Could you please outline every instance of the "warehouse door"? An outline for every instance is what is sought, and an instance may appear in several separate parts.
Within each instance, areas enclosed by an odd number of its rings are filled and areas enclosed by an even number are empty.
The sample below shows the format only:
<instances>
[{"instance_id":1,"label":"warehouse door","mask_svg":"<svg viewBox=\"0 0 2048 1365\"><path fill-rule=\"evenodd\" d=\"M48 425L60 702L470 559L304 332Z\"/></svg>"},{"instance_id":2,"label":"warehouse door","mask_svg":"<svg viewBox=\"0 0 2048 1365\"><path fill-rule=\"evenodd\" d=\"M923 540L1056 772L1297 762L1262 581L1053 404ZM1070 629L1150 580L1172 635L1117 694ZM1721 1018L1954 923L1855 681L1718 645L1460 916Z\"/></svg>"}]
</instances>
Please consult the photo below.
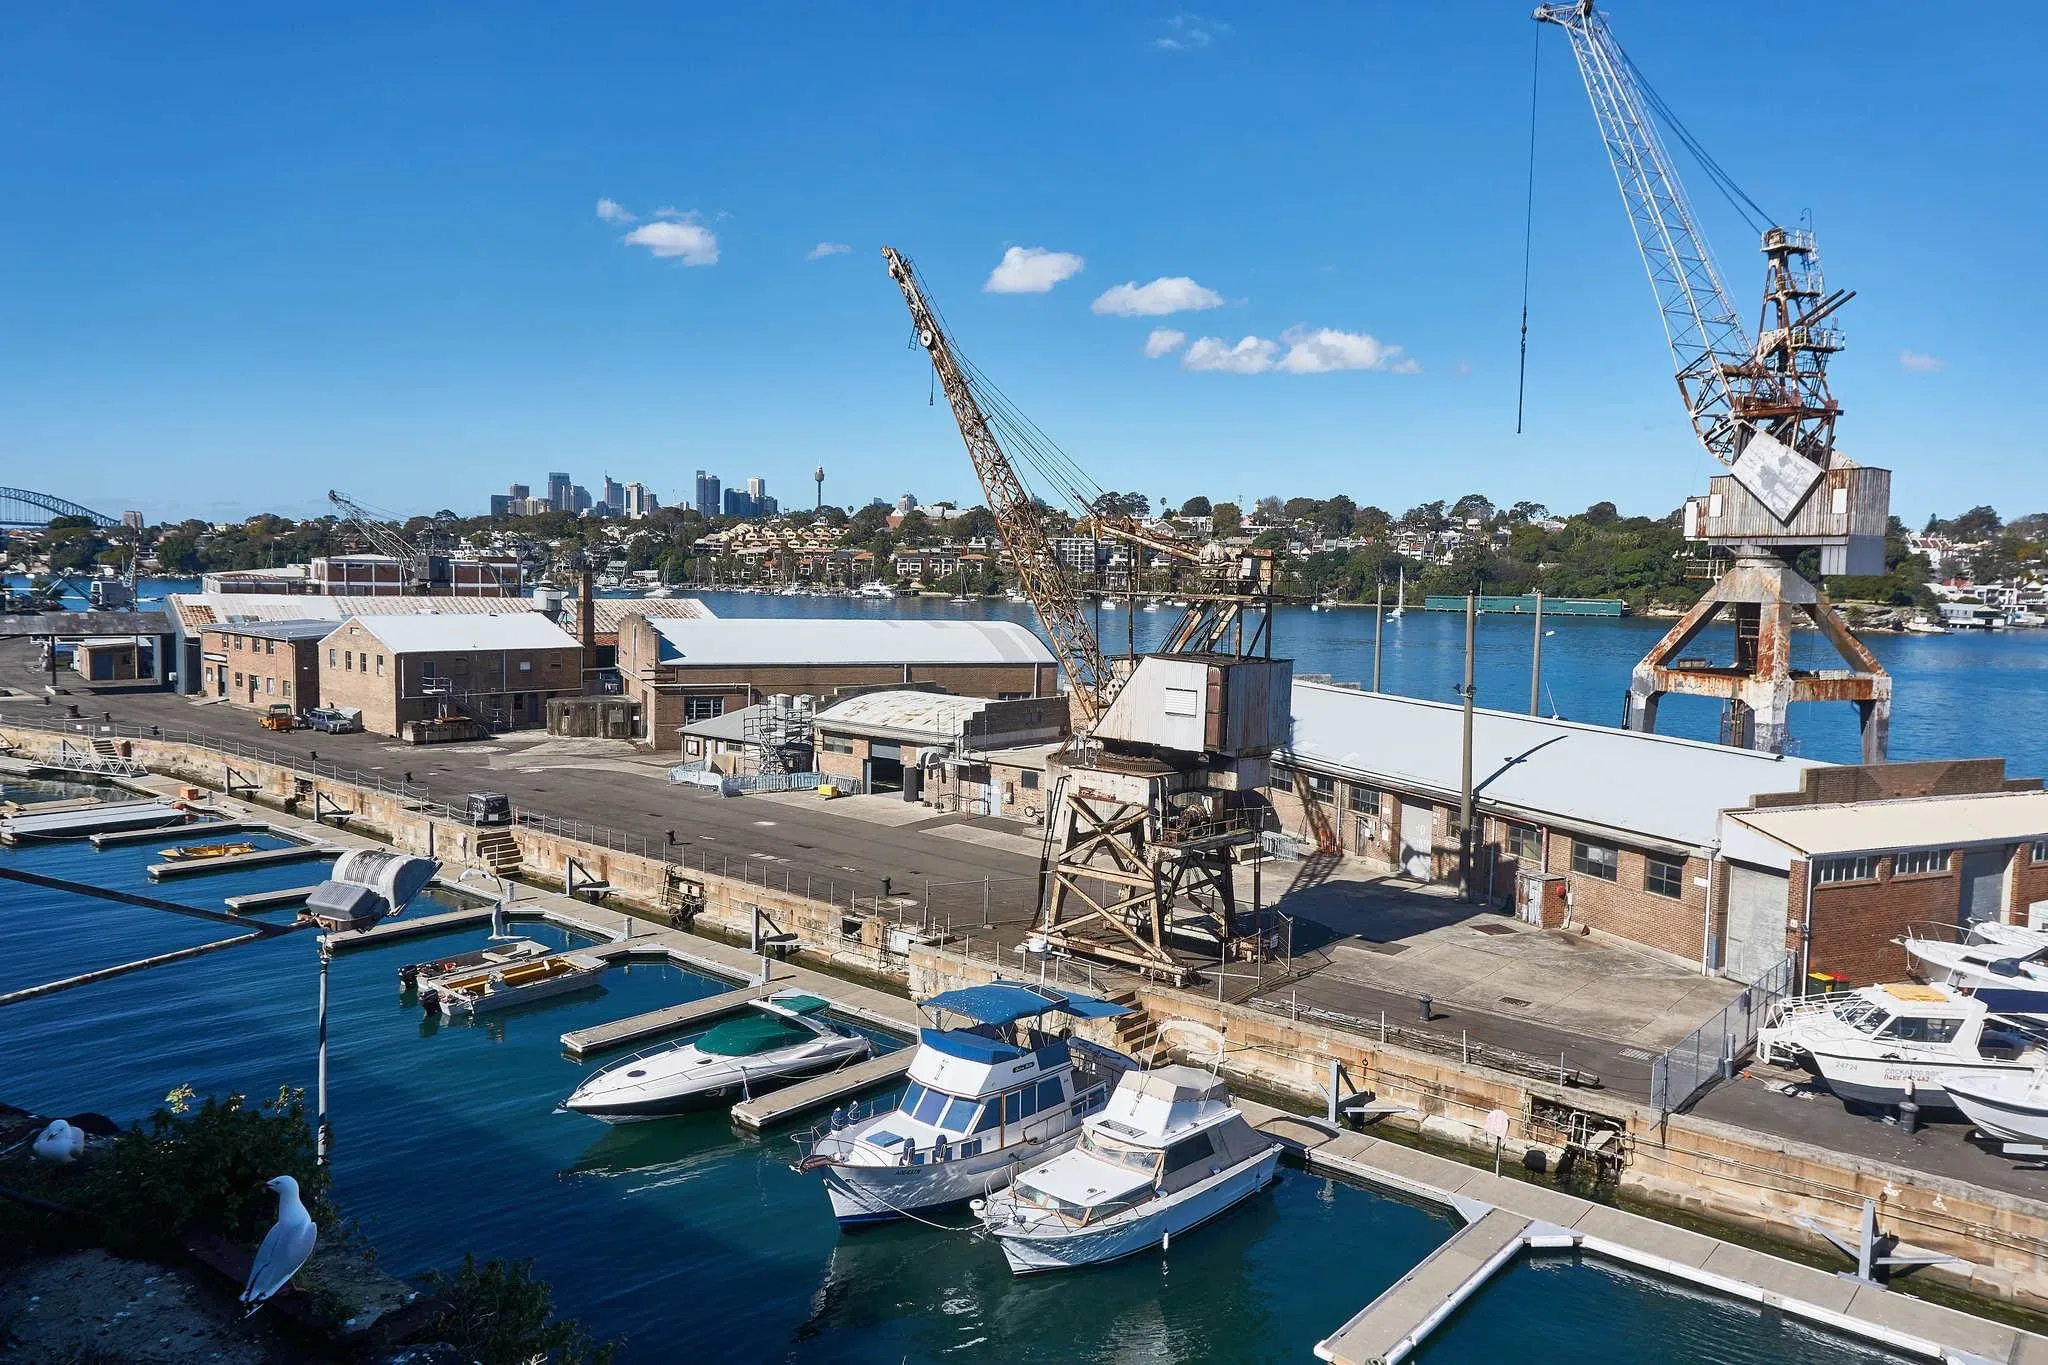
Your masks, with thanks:
<instances>
[{"instance_id":1,"label":"warehouse door","mask_svg":"<svg viewBox=\"0 0 2048 1365\"><path fill-rule=\"evenodd\" d=\"M869 756L863 775L868 793L902 790L904 781L904 769L900 744L875 742L870 744Z\"/></svg>"},{"instance_id":2,"label":"warehouse door","mask_svg":"<svg viewBox=\"0 0 2048 1365\"><path fill-rule=\"evenodd\" d=\"M1789 880L1786 874L1730 863L1728 867L1728 900L1724 976L1750 984L1785 957L1788 918Z\"/></svg>"},{"instance_id":3,"label":"warehouse door","mask_svg":"<svg viewBox=\"0 0 2048 1365\"><path fill-rule=\"evenodd\" d=\"M1436 814L1435 807L1402 799L1400 810L1400 865L1406 874L1418 880L1429 881L1433 876L1432 851Z\"/></svg>"},{"instance_id":4,"label":"warehouse door","mask_svg":"<svg viewBox=\"0 0 2048 1365\"><path fill-rule=\"evenodd\" d=\"M1963 856L1959 908L1959 924L1966 929L1981 922L2002 920L2007 856L2003 850L1993 849L1967 852Z\"/></svg>"}]
</instances>

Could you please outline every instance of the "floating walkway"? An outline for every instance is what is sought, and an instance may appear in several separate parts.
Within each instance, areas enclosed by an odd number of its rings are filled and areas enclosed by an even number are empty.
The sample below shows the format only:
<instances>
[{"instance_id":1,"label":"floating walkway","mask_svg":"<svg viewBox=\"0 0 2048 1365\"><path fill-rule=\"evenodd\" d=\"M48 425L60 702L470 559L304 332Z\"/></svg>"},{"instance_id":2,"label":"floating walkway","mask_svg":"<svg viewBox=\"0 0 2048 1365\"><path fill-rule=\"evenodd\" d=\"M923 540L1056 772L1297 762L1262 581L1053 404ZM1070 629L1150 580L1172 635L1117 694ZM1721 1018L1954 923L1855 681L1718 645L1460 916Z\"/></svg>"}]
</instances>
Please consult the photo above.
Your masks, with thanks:
<instances>
[{"instance_id":1,"label":"floating walkway","mask_svg":"<svg viewBox=\"0 0 2048 1365\"><path fill-rule=\"evenodd\" d=\"M907 1046L847 1068L734 1105L731 1118L745 1128L758 1131L833 1103L869 1088L893 1080L907 1073L916 1049Z\"/></svg>"},{"instance_id":2,"label":"floating walkway","mask_svg":"<svg viewBox=\"0 0 2048 1365\"><path fill-rule=\"evenodd\" d=\"M99 850L156 841L174 835L179 838L248 832L270 832L265 824L222 820L199 820L177 825L147 829L96 833L90 836L90 843Z\"/></svg>"},{"instance_id":3,"label":"floating walkway","mask_svg":"<svg viewBox=\"0 0 2048 1365\"><path fill-rule=\"evenodd\" d=\"M1334 1365L1392 1365L1409 1357L1437 1326L1524 1250L1567 1250L1596 1256L1784 1314L1909 1356L1961 1365L2048 1365L2048 1338L1586 1200L1364 1134L1334 1131L1326 1124L1240 1098L1236 1105L1257 1128L1302 1154L1308 1166L1455 1210L1468 1226L1314 1349L1317 1357Z\"/></svg>"},{"instance_id":4,"label":"floating walkway","mask_svg":"<svg viewBox=\"0 0 2048 1365\"><path fill-rule=\"evenodd\" d=\"M274 891L236 895L225 898L224 903L230 912L240 915L244 915L271 910L303 906L316 888L315 884Z\"/></svg>"},{"instance_id":5,"label":"floating walkway","mask_svg":"<svg viewBox=\"0 0 2048 1365\"><path fill-rule=\"evenodd\" d=\"M436 914L390 920L361 931L342 930L328 934L326 939L329 950L337 952L457 929L490 924L493 906L485 905Z\"/></svg>"},{"instance_id":6,"label":"floating walkway","mask_svg":"<svg viewBox=\"0 0 2048 1365\"><path fill-rule=\"evenodd\" d=\"M156 828L185 823L189 817L188 812L169 801L152 799L120 802L94 802L71 810L21 813L0 817L0 841L14 843L26 839L52 839L75 838L108 831Z\"/></svg>"},{"instance_id":7,"label":"floating walkway","mask_svg":"<svg viewBox=\"0 0 2048 1365\"><path fill-rule=\"evenodd\" d=\"M183 861L152 864L146 870L152 881L244 870L259 867L306 861L336 856L341 850L336 846L325 844L311 844Z\"/></svg>"},{"instance_id":8,"label":"floating walkway","mask_svg":"<svg viewBox=\"0 0 2048 1365\"><path fill-rule=\"evenodd\" d=\"M728 991L709 997L562 1034L561 1043L566 1050L579 1057L594 1052L619 1048L661 1034L682 1029L739 1011L752 1002L785 987L787 982L771 986L755 985ZM616 953L599 953L604 956L623 956Z\"/></svg>"}]
</instances>

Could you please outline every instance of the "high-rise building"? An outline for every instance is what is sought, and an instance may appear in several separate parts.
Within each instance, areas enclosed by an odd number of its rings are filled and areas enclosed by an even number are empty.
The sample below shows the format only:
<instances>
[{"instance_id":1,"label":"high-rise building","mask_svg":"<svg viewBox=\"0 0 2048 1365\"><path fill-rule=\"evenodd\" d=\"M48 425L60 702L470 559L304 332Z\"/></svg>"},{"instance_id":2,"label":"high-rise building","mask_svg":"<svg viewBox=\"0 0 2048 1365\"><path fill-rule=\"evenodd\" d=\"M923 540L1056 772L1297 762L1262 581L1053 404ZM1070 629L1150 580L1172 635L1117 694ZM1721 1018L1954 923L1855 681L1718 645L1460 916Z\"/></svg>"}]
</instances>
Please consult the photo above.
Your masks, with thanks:
<instances>
[{"instance_id":1,"label":"high-rise building","mask_svg":"<svg viewBox=\"0 0 2048 1365\"><path fill-rule=\"evenodd\" d=\"M700 469L696 471L695 488L695 506L700 515L713 518L721 513L721 489L719 477Z\"/></svg>"},{"instance_id":2,"label":"high-rise building","mask_svg":"<svg viewBox=\"0 0 2048 1365\"><path fill-rule=\"evenodd\" d=\"M603 479L601 505L604 509L603 514L610 516L623 516L626 510L623 484L606 474Z\"/></svg>"},{"instance_id":3,"label":"high-rise building","mask_svg":"<svg viewBox=\"0 0 2048 1365\"><path fill-rule=\"evenodd\" d=\"M748 478L747 485L747 494L757 505L766 497L765 486L765 479L759 476Z\"/></svg>"},{"instance_id":4,"label":"high-rise building","mask_svg":"<svg viewBox=\"0 0 2048 1365\"><path fill-rule=\"evenodd\" d=\"M531 496L530 486L517 482L510 484L508 491L509 498L515 503L523 502Z\"/></svg>"},{"instance_id":5,"label":"high-rise building","mask_svg":"<svg viewBox=\"0 0 2048 1365\"><path fill-rule=\"evenodd\" d=\"M621 515L634 519L643 519L658 509L658 500L652 491L638 482L625 484L621 494Z\"/></svg>"},{"instance_id":6,"label":"high-rise building","mask_svg":"<svg viewBox=\"0 0 2048 1365\"><path fill-rule=\"evenodd\" d=\"M508 494L490 495L490 515L494 518L503 518L512 514L513 505L515 501L514 497ZM523 494L517 501L524 502Z\"/></svg>"},{"instance_id":7,"label":"high-rise building","mask_svg":"<svg viewBox=\"0 0 2048 1365\"><path fill-rule=\"evenodd\" d=\"M579 514L592 511L593 501L587 489L580 485L572 485L569 493L568 506L564 509Z\"/></svg>"},{"instance_id":8,"label":"high-rise building","mask_svg":"<svg viewBox=\"0 0 2048 1365\"><path fill-rule=\"evenodd\" d=\"M563 472L549 472L547 486L547 501L552 511L573 511L573 482L570 474Z\"/></svg>"},{"instance_id":9,"label":"high-rise building","mask_svg":"<svg viewBox=\"0 0 2048 1365\"><path fill-rule=\"evenodd\" d=\"M144 523L143 514L138 510L127 510L122 513L122 523L125 528L138 531L144 529Z\"/></svg>"},{"instance_id":10,"label":"high-rise building","mask_svg":"<svg viewBox=\"0 0 2048 1365\"><path fill-rule=\"evenodd\" d=\"M897 499L896 510L901 514L906 515L919 506L918 500L913 494L906 492Z\"/></svg>"}]
</instances>

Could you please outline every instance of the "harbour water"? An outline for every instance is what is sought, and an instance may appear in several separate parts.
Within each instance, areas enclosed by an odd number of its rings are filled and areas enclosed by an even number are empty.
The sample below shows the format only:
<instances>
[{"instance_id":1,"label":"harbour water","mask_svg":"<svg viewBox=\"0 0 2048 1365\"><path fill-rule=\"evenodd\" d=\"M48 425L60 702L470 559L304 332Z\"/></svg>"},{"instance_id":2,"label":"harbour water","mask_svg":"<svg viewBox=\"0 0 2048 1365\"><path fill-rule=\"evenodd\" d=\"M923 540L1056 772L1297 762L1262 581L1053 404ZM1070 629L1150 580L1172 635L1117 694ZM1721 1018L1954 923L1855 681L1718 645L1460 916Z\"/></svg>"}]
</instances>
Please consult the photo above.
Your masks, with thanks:
<instances>
[{"instance_id":1,"label":"harbour water","mask_svg":"<svg viewBox=\"0 0 2048 1365\"><path fill-rule=\"evenodd\" d=\"M815 1180L790 1171L787 1132L744 1137L719 1113L612 1129L553 1108L592 1064L564 1056L560 1033L708 994L724 984L664 965L619 964L601 989L474 1023L434 1023L398 994L399 963L481 943L474 929L338 954L331 965L331 1096L337 1198L397 1272L451 1265L466 1251L534 1257L563 1310L627 1341L623 1360L850 1362L1293 1362L1452 1233L1447 1215L1297 1170L1250 1204L1158 1254L1071 1276L1014 1281L996 1247L966 1232L907 1225L841 1236ZM302 932L26 1002L0 1012L0 1098L53 1112L95 1108L127 1120L142 1116L176 1086L260 1098L313 1082L317 944ZM1764 1360L1827 1365L1883 1358L1759 1312L1593 1265L1542 1259L1482 1293L1427 1352L1430 1365L1579 1359L1592 1344L1606 1357L1723 1365ZM183 917L8 884L0 896L6 987L47 980L233 931ZM155 886L145 876L156 842L97 852L81 841L0 849L3 863L218 909L220 897L310 882L318 863L217 873ZM521 931L566 947L564 932L523 921Z\"/></svg>"}]
</instances>

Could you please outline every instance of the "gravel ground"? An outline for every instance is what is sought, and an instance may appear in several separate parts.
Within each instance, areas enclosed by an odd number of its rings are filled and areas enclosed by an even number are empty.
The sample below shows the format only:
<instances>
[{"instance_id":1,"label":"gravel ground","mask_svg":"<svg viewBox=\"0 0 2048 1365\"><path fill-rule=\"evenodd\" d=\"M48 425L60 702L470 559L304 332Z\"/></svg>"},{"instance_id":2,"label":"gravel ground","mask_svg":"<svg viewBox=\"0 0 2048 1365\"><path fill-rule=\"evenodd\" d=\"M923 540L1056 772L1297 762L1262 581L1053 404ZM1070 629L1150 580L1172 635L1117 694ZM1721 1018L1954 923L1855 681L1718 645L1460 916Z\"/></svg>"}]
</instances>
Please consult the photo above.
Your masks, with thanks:
<instances>
[{"instance_id":1,"label":"gravel ground","mask_svg":"<svg viewBox=\"0 0 2048 1365\"><path fill-rule=\"evenodd\" d=\"M10 1269L0 1281L0 1360L36 1361L48 1365L95 1362L136 1362L140 1365L265 1365L297 1359L296 1353L274 1341L259 1319L243 1323L225 1297L202 1289L186 1273L142 1261L123 1260L97 1249L27 1263Z\"/></svg>"}]
</instances>

